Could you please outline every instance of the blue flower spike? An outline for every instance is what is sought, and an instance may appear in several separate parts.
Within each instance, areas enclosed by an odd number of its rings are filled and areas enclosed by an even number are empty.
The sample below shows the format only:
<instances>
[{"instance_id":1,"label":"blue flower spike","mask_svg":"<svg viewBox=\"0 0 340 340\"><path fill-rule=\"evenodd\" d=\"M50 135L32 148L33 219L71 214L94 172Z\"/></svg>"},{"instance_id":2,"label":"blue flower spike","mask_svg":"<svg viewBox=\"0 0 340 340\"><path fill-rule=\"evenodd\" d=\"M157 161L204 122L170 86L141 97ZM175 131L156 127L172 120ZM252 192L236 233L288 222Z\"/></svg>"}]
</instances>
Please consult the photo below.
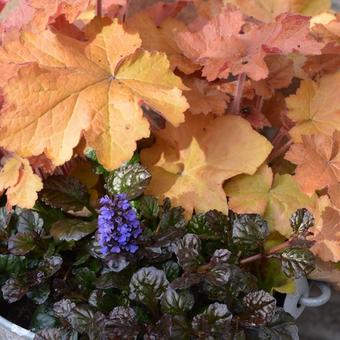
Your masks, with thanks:
<instances>
[{"instance_id":1,"label":"blue flower spike","mask_svg":"<svg viewBox=\"0 0 340 340\"><path fill-rule=\"evenodd\" d=\"M124 251L131 253L135 253L138 249L136 241L142 232L142 228L136 212L131 205L126 194L122 193L109 197L107 194L100 199L100 213L98 219L98 241L103 255L114 254L120 253Z\"/></svg>"}]
</instances>

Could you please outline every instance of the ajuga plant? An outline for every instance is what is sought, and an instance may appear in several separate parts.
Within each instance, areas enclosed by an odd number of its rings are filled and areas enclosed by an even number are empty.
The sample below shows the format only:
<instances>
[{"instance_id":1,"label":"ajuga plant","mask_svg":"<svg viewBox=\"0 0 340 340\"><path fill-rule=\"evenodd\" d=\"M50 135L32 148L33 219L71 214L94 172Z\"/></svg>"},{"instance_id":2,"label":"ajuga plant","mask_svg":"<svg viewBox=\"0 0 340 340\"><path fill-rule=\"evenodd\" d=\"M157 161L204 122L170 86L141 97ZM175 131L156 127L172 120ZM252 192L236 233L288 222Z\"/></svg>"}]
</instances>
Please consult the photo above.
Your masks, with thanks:
<instances>
[{"instance_id":1,"label":"ajuga plant","mask_svg":"<svg viewBox=\"0 0 340 340\"><path fill-rule=\"evenodd\" d=\"M77 333L92 338L105 337L107 329L113 338L161 338L184 332L182 337L219 338L221 333L236 337L269 337L276 332L294 333L290 319L269 294L294 292L294 275L304 275L312 270L312 253L316 258L316 268L309 276L340 284L340 176L339 169L340 147L340 15L332 10L329 0L0 0L0 222L2 303L12 303L5 316L35 330L50 329L45 337L63 338ZM312 227L311 214L316 219Z\"/></svg>"},{"instance_id":2,"label":"ajuga plant","mask_svg":"<svg viewBox=\"0 0 340 340\"><path fill-rule=\"evenodd\" d=\"M308 275L314 268L314 256L309 249L311 243L308 239L314 220L308 209L299 209L290 217L291 235L287 240L271 236L267 223L259 214L237 214L230 211L228 215L216 210L194 214L186 220L184 207L174 206L168 198L163 201L143 193L150 181L150 174L135 159L109 174L99 165L94 165L97 172L103 172L104 191L96 211L90 207L90 195L87 189L75 176L52 176L47 179L39 201L33 210L16 208L10 214L5 207L1 208L1 237L0 274L3 310L7 318L36 332L36 339L206 339L298 339L298 331L293 318L282 309L282 299L277 299L277 292L289 292L294 284L294 278ZM95 160L93 152L88 155Z\"/></svg>"}]
</instances>

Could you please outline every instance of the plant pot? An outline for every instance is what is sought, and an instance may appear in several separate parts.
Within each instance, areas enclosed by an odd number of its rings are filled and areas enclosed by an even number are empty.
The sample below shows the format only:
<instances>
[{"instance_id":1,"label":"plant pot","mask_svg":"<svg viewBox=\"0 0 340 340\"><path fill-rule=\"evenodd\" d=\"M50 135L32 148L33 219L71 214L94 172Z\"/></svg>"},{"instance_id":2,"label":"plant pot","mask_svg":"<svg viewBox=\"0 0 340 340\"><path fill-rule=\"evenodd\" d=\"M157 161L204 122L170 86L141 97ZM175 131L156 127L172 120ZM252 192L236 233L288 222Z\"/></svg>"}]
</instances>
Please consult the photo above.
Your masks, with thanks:
<instances>
[{"instance_id":1,"label":"plant pot","mask_svg":"<svg viewBox=\"0 0 340 340\"><path fill-rule=\"evenodd\" d=\"M15 324L11 322L0 316L0 339L3 340L30 340L34 339L35 335L34 333Z\"/></svg>"},{"instance_id":2,"label":"plant pot","mask_svg":"<svg viewBox=\"0 0 340 340\"><path fill-rule=\"evenodd\" d=\"M318 307L328 302L331 296L331 291L329 285L319 281L310 281L303 277L296 280L296 292L293 294L289 294L284 297L283 308L296 319L301 315L306 307ZM33 340L35 335L34 333L19 326L7 320L0 316L0 340ZM312 282L320 289L320 295L315 297L309 297L310 287Z\"/></svg>"}]
</instances>

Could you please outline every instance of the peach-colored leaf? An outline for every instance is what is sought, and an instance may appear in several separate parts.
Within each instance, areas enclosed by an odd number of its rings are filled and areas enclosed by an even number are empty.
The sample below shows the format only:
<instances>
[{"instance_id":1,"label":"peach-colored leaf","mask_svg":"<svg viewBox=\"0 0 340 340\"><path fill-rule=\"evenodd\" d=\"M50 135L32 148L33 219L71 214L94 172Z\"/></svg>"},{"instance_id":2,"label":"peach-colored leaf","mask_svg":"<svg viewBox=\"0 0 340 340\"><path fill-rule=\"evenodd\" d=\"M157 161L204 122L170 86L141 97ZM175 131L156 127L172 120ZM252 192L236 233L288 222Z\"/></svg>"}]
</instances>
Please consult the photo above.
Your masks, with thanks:
<instances>
[{"instance_id":1,"label":"peach-colored leaf","mask_svg":"<svg viewBox=\"0 0 340 340\"><path fill-rule=\"evenodd\" d=\"M329 261L336 262L340 261L340 215L339 211L331 207L326 207L322 214L322 222L312 229L314 234L313 239L315 243L311 249L314 253L320 257L324 261Z\"/></svg>"},{"instance_id":2,"label":"peach-colored leaf","mask_svg":"<svg viewBox=\"0 0 340 340\"><path fill-rule=\"evenodd\" d=\"M321 134L310 136L302 136L302 144L293 144L288 152L286 153L285 158L298 166L295 171L295 178L302 190L309 195L313 194L315 190L319 190L336 183L340 182L340 131L334 133L333 137L322 135Z\"/></svg>"},{"instance_id":3,"label":"peach-colored leaf","mask_svg":"<svg viewBox=\"0 0 340 340\"><path fill-rule=\"evenodd\" d=\"M156 143L150 148L143 150L141 154L142 163L152 172L152 180L147 192L162 198L167 197L171 198L175 205L180 205L184 207L189 215L194 211L198 212L216 209L224 212L228 211L227 201L222 185L225 180L242 173L253 174L270 153L271 145L266 139L253 130L248 122L242 118L230 115L218 117L197 115L193 116L188 115L185 122L176 129L168 124L166 128L158 132Z\"/></svg>"},{"instance_id":4,"label":"peach-colored leaf","mask_svg":"<svg viewBox=\"0 0 340 340\"><path fill-rule=\"evenodd\" d=\"M184 84L191 90L184 92L190 106L190 112L193 114L201 114L199 113L207 114L212 113L220 115L226 112L227 105L230 100L229 96L218 89L218 86L211 84L207 81L203 79L199 78L192 77L184 78Z\"/></svg>"}]
</instances>

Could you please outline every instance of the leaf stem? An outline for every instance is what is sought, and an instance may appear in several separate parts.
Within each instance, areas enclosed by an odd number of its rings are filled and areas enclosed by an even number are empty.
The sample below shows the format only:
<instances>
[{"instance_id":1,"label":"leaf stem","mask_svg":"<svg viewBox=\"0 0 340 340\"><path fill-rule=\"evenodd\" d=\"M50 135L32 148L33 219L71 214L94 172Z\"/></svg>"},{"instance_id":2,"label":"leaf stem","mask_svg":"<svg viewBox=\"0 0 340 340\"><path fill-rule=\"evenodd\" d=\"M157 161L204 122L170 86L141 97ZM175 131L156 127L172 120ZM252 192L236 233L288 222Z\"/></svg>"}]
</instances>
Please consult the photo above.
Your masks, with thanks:
<instances>
[{"instance_id":1,"label":"leaf stem","mask_svg":"<svg viewBox=\"0 0 340 340\"><path fill-rule=\"evenodd\" d=\"M257 254L241 260L240 263L241 264L243 265L246 264L256 261L268 256L269 255L274 254L290 246L291 242L292 242L293 238L290 239L270 249L266 252Z\"/></svg>"},{"instance_id":2,"label":"leaf stem","mask_svg":"<svg viewBox=\"0 0 340 340\"><path fill-rule=\"evenodd\" d=\"M237 85L236 87L233 101L231 111L234 114L239 114L240 112L240 107L242 99L243 91L245 83L246 78L246 74L245 73L241 73L238 77Z\"/></svg>"},{"instance_id":3,"label":"leaf stem","mask_svg":"<svg viewBox=\"0 0 340 340\"><path fill-rule=\"evenodd\" d=\"M98 17L102 17L102 0L97 0L96 9L96 14Z\"/></svg>"}]
</instances>

